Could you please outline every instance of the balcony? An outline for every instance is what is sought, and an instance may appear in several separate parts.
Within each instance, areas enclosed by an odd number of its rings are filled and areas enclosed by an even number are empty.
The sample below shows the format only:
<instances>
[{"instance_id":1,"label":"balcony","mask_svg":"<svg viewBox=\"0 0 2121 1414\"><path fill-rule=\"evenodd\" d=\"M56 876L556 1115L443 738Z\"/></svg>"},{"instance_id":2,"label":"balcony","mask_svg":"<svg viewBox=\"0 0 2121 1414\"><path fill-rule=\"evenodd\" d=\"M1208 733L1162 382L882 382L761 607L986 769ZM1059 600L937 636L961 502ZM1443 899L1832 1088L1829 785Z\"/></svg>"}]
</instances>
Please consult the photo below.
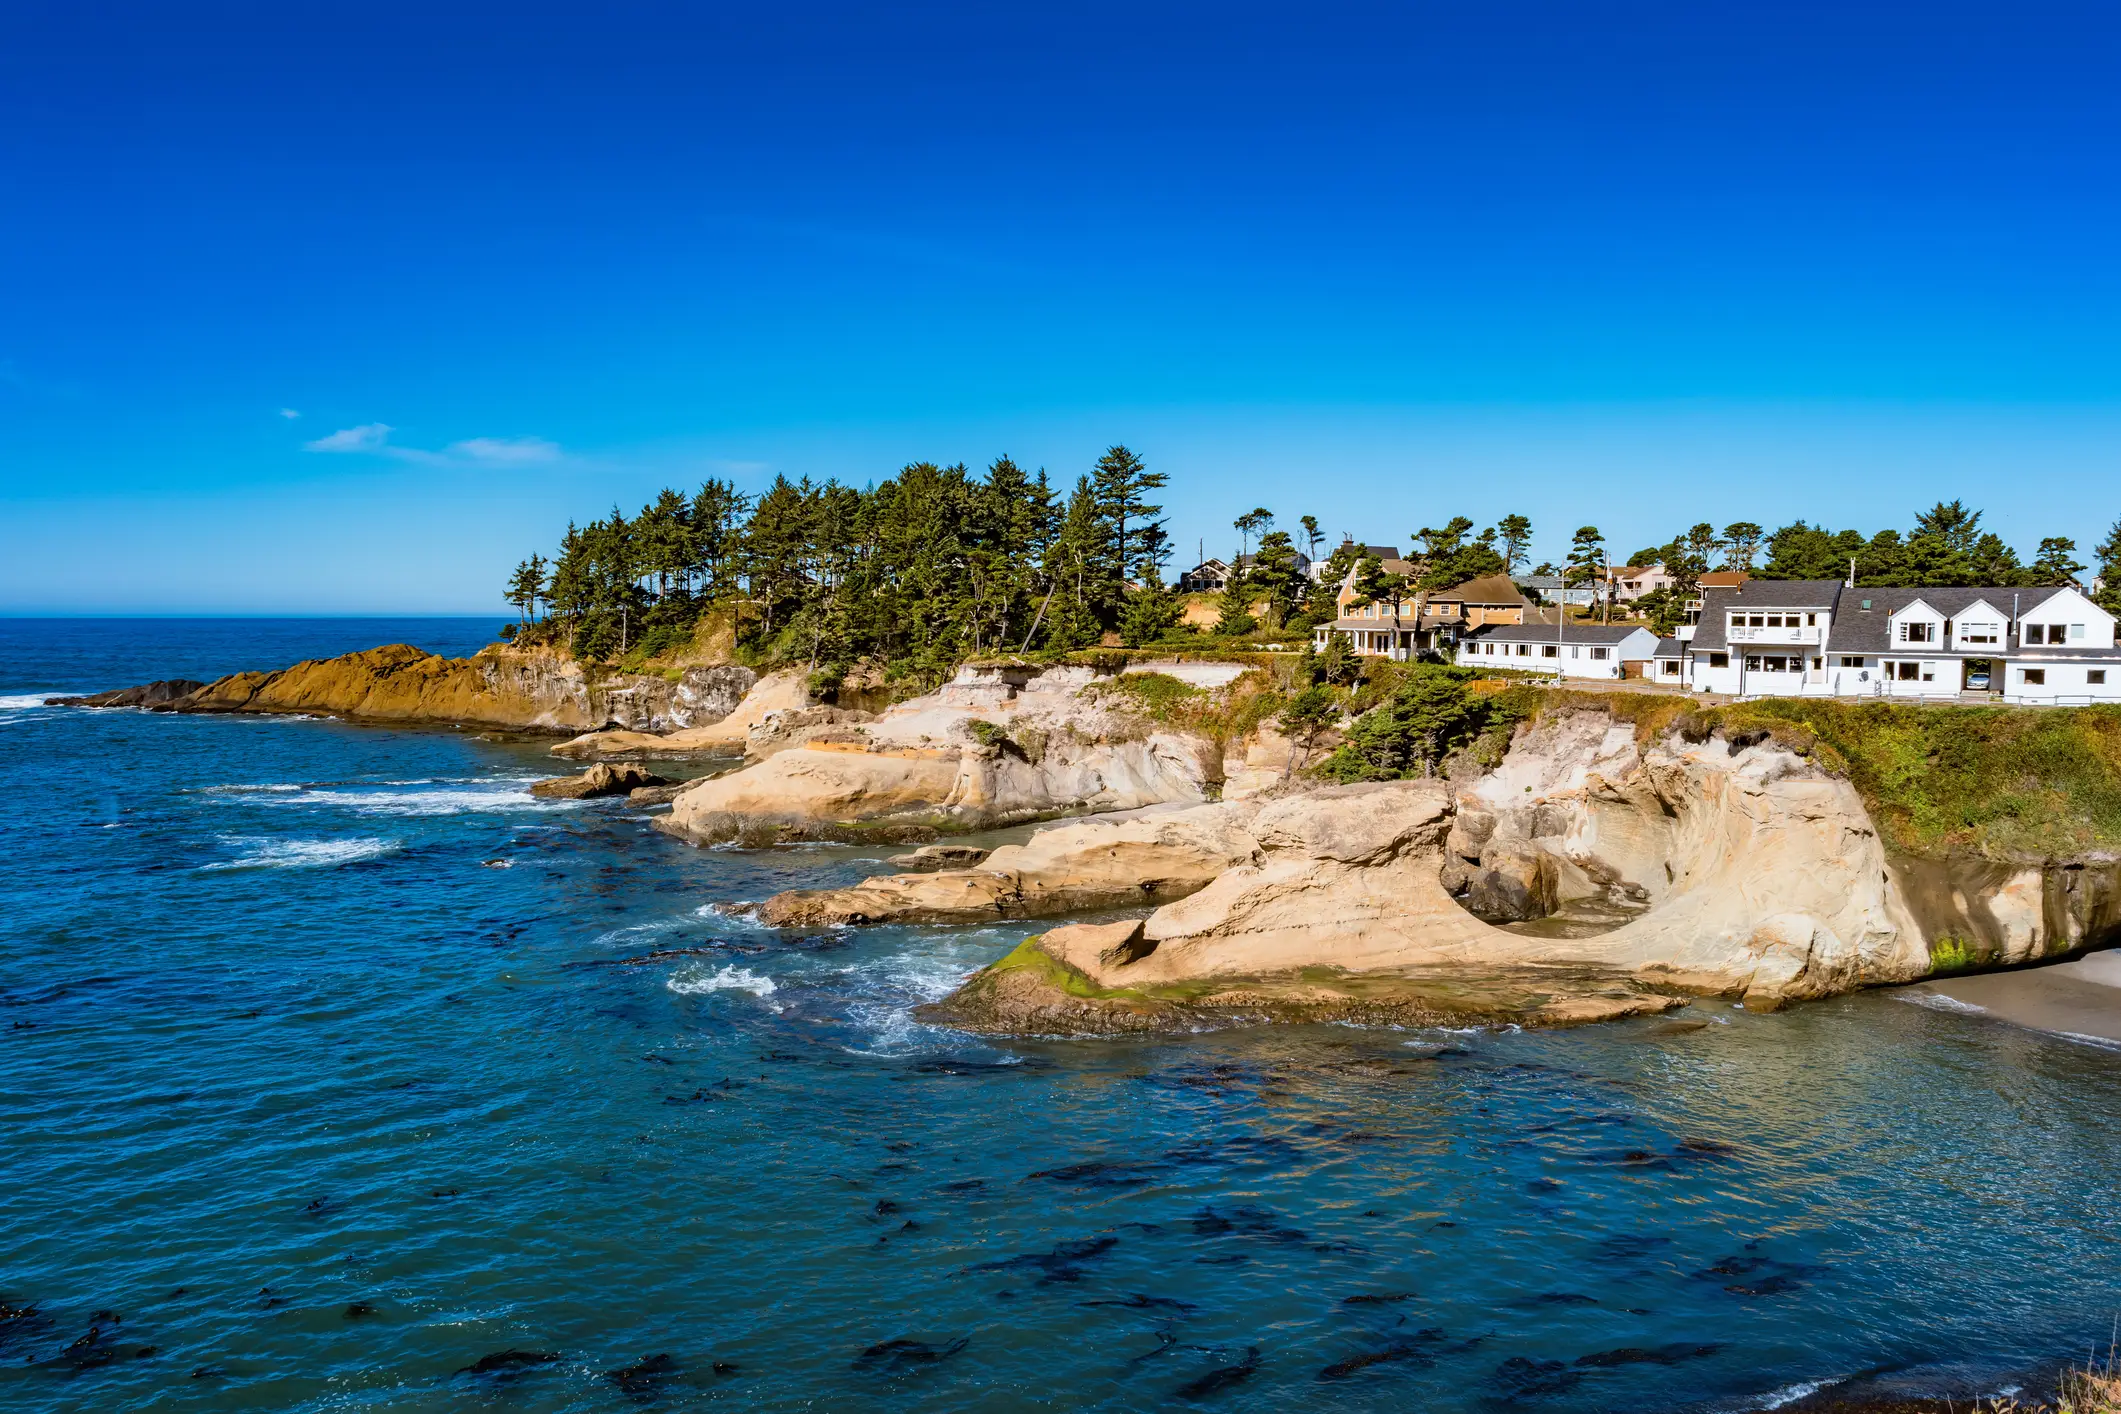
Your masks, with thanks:
<instances>
[{"instance_id":1,"label":"balcony","mask_svg":"<svg viewBox=\"0 0 2121 1414\"><path fill-rule=\"evenodd\" d=\"M1803 627L1743 627L1733 626L1728 629L1727 638L1731 644L1792 644L1817 645L1822 642L1823 629L1819 626Z\"/></svg>"}]
</instances>

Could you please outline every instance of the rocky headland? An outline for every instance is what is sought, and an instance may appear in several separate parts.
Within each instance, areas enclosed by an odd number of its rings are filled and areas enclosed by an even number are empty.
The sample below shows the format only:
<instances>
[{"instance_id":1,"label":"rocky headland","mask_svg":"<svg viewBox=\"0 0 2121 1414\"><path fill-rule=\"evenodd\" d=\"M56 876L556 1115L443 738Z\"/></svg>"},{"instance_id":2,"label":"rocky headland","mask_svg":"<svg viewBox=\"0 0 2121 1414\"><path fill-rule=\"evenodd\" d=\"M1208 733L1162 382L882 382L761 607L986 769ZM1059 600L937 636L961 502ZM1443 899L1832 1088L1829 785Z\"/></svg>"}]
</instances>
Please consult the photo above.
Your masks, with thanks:
<instances>
[{"instance_id":1,"label":"rocky headland","mask_svg":"<svg viewBox=\"0 0 2121 1414\"><path fill-rule=\"evenodd\" d=\"M1461 754L1439 778L1322 787L1292 769L1290 743L1273 728L1265 675L1231 663L967 667L937 691L873 712L811 703L802 674L706 664L642 675L598 671L546 650L498 647L458 660L396 646L207 683L162 682L69 703L184 712L308 712L384 722L445 721L576 734L553 750L592 767L540 789L669 806L656 828L695 844L906 840L1070 817L996 849L936 844L849 888L788 891L756 905L757 920L774 928L969 922L1152 910L1115 923L1067 923L1030 940L929 1010L933 1019L987 1032L1093 1033L1181 1028L1257 1019L1571 1022L1662 1011L1714 994L1761 1010L1864 987L2056 959L2121 936L2121 865L2069 790L2103 799L2103 755L2071 786L2033 775L2000 792L1965 764L1985 751L2017 770L1992 723L1954 735L1934 708L1832 707L1860 728L1838 753L1791 723L1548 693L1494 755ZM1956 780L1963 826L1954 835L1897 764L1927 740L1937 778ZM686 756L741 760L739 769L672 784L629 762ZM1951 761L1933 744L1991 733ZM2027 731L2054 736L2065 716L2051 713Z\"/></svg>"},{"instance_id":2,"label":"rocky headland","mask_svg":"<svg viewBox=\"0 0 2121 1414\"><path fill-rule=\"evenodd\" d=\"M1597 710L1551 712L1520 728L1499 766L1453 779L1327 787L1050 827L969 867L885 875L846 889L784 893L760 904L758 918L774 926L972 921L1157 904L1145 919L1058 927L1028 942L930 1010L932 1018L986 1032L1086 1033L1182 1028L1252 1019L1572 1022L1666 1010L1702 994L1732 997L1755 1009L1980 966L2007 966L2066 955L2121 934L2121 872L2110 854L2003 862L1915 856L1888 846L1856 786L1787 740L1688 724L1651 732Z\"/></svg>"},{"instance_id":3,"label":"rocky headland","mask_svg":"<svg viewBox=\"0 0 2121 1414\"><path fill-rule=\"evenodd\" d=\"M232 673L210 683L162 682L85 697L50 699L53 705L142 708L153 711L312 714L399 725L448 723L530 731L576 733L612 727L662 733L720 722L740 705L758 680L752 669L730 665L696 665L656 674L607 673L552 649L492 646L468 658L446 658L400 643L275 670Z\"/></svg>"}]
</instances>

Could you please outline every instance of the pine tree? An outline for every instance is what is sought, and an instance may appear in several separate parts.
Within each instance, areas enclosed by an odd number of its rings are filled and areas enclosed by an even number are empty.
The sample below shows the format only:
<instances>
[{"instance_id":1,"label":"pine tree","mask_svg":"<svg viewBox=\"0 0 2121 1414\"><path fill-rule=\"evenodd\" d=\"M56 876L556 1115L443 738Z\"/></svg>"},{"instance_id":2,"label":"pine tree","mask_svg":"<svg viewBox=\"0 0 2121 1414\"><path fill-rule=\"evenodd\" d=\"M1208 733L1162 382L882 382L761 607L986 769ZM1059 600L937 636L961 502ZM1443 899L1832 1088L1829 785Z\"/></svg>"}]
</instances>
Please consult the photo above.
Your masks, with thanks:
<instances>
[{"instance_id":1,"label":"pine tree","mask_svg":"<svg viewBox=\"0 0 2121 1414\"><path fill-rule=\"evenodd\" d=\"M1528 518L1518 513L1504 516L1497 524L1498 551L1504 562L1504 573L1514 577L1519 567L1527 562L1530 542L1533 530L1532 524Z\"/></svg>"}]
</instances>

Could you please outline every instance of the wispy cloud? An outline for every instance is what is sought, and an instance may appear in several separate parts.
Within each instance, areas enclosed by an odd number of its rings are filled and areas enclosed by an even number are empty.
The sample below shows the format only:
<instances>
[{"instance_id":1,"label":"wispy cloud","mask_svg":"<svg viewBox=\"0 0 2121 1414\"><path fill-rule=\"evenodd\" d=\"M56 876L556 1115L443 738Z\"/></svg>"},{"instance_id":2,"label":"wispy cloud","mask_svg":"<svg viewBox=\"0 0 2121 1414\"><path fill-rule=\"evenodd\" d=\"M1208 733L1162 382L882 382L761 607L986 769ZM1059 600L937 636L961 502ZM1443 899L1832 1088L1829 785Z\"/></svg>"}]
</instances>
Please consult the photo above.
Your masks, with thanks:
<instances>
[{"instance_id":1,"label":"wispy cloud","mask_svg":"<svg viewBox=\"0 0 2121 1414\"><path fill-rule=\"evenodd\" d=\"M292 420L299 419L301 414L298 410L291 408L284 407L279 410L279 415L284 419Z\"/></svg>"},{"instance_id":2,"label":"wispy cloud","mask_svg":"<svg viewBox=\"0 0 2121 1414\"><path fill-rule=\"evenodd\" d=\"M557 443L534 437L506 438L481 437L453 443L447 450L450 454L489 464L515 466L556 462L561 458L562 450Z\"/></svg>"},{"instance_id":3,"label":"wispy cloud","mask_svg":"<svg viewBox=\"0 0 2121 1414\"><path fill-rule=\"evenodd\" d=\"M558 463L566 457L560 444L536 437L480 437L459 441L440 451L391 443L392 425L377 422L344 429L303 444L312 452L371 454L426 466L473 465L512 467ZM299 416L292 410L283 410L283 417Z\"/></svg>"},{"instance_id":4,"label":"wispy cloud","mask_svg":"<svg viewBox=\"0 0 2121 1414\"><path fill-rule=\"evenodd\" d=\"M332 453L372 453L386 450L388 436L392 429L388 424L372 423L340 430L304 444L308 451Z\"/></svg>"}]
</instances>

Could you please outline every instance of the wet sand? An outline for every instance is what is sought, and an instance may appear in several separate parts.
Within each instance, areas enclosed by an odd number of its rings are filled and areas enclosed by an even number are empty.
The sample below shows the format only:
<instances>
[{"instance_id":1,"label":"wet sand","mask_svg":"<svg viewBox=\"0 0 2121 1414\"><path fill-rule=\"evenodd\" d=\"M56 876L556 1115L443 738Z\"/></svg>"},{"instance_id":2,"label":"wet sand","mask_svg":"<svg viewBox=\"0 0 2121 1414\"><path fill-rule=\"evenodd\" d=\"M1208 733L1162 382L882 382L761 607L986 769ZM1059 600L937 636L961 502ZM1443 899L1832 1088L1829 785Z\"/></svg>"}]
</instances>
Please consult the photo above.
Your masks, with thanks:
<instances>
[{"instance_id":1,"label":"wet sand","mask_svg":"<svg viewBox=\"0 0 2121 1414\"><path fill-rule=\"evenodd\" d=\"M2079 960L2039 968L1924 983L1922 989L1980 1009L1996 1018L2036 1029L2121 1043L2121 951L2094 953Z\"/></svg>"}]
</instances>

